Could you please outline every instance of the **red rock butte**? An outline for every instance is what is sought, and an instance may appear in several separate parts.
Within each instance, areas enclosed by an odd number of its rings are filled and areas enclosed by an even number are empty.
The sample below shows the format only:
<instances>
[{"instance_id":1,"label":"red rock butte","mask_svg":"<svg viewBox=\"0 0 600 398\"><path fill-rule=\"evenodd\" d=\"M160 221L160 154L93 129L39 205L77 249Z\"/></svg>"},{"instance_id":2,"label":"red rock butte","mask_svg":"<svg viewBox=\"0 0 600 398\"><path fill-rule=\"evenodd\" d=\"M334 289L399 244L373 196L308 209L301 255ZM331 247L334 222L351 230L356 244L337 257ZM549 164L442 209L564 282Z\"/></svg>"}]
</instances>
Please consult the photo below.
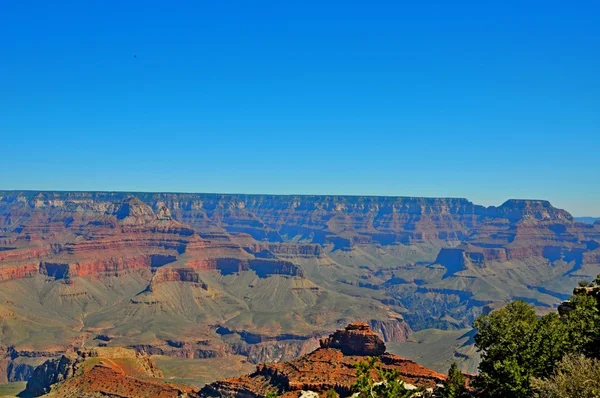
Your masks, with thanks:
<instances>
[{"instance_id":1,"label":"red rock butte","mask_svg":"<svg viewBox=\"0 0 600 398\"><path fill-rule=\"evenodd\" d=\"M352 385L356 379L356 363L366 360L366 356L372 356L377 358L380 366L385 369L398 371L400 377L404 382L418 386L430 388L444 381L446 376L418 364L410 360L385 352L385 345L380 337L365 323L352 323L342 330L336 331L327 338L321 339L321 347L309 354L291 362L264 364L258 365L256 371L249 375L218 381L204 387L201 391L201 395L209 397L231 396L240 397L260 397L269 392L275 392L286 398L299 397L302 391L308 390L320 393L333 389L342 397L351 395ZM372 377L377 378L375 371Z\"/></svg>"},{"instance_id":2,"label":"red rock butte","mask_svg":"<svg viewBox=\"0 0 600 398\"><path fill-rule=\"evenodd\" d=\"M368 356L379 356L385 353L386 347L382 339L370 329L369 325L365 323L351 323L343 330L339 330L329 336L320 340L320 344L321 348L330 348L339 349L345 355Z\"/></svg>"}]
</instances>

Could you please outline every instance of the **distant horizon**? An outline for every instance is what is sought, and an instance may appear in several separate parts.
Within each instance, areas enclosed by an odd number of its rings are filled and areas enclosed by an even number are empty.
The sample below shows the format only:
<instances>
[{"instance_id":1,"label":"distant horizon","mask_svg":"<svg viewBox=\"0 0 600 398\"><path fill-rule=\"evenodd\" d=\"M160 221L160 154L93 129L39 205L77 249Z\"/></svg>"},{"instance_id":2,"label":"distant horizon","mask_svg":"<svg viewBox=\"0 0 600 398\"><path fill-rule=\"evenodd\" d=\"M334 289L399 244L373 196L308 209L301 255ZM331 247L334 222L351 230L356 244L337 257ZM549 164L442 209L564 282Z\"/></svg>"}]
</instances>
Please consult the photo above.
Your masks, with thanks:
<instances>
[{"instance_id":1,"label":"distant horizon","mask_svg":"<svg viewBox=\"0 0 600 398\"><path fill-rule=\"evenodd\" d=\"M101 189L97 190L63 189L8 189L0 188L0 192L16 192L39 193L98 193L137 194L178 194L203 195L264 196L303 197L317 196L330 197L361 197L384 198L407 198L430 199L455 199L466 200L476 205L487 207L499 207L511 200L538 201L544 201L548 202L555 208L566 211L575 218L600 218L600 215L578 215L565 208L555 205L551 200L543 198L534 198L512 197L501 201L497 204L489 204L478 202L466 196L434 196L412 195L391 195L369 194L355 194L305 193L238 192L191 191L139 190L121 190Z\"/></svg>"}]
</instances>

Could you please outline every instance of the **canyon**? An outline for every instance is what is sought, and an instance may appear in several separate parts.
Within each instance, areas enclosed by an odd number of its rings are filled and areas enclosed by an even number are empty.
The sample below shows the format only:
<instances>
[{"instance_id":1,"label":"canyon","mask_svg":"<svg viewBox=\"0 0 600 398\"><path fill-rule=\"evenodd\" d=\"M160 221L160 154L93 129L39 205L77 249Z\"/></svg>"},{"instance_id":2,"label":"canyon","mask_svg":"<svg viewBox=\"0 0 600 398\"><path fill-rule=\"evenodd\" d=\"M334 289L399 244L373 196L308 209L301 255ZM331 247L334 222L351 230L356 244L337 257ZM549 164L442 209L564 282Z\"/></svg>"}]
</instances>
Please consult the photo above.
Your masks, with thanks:
<instances>
[{"instance_id":1,"label":"canyon","mask_svg":"<svg viewBox=\"0 0 600 398\"><path fill-rule=\"evenodd\" d=\"M510 200L499 206L482 207L465 199L338 196L297 196L164 193L0 191L0 382L29 380L39 364L83 350L125 347L141 355L179 360L216 361L234 357L241 370L246 364L285 363L315 352L329 332L362 321L400 355L415 334L437 331L466 333L477 316L517 298L534 304L541 313L552 310L570 295L571 286L600 274L600 223L580 223L568 213L542 200ZM425 358L437 371L455 359L465 370L472 371L477 357L465 346L458 347L445 359Z\"/></svg>"}]
</instances>

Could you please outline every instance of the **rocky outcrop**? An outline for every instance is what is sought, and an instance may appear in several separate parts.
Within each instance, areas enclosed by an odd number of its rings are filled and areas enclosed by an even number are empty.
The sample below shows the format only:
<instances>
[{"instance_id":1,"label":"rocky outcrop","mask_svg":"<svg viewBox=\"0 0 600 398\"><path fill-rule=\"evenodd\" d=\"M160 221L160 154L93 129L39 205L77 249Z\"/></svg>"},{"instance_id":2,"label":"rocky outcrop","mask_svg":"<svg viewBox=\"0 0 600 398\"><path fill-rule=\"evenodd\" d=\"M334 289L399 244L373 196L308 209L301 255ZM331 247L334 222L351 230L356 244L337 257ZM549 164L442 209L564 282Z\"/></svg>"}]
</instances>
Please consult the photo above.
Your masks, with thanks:
<instances>
[{"instance_id":1,"label":"rocky outcrop","mask_svg":"<svg viewBox=\"0 0 600 398\"><path fill-rule=\"evenodd\" d=\"M121 348L100 348L82 351L47 361L35 368L22 396L38 396L50 393L51 396L118 396L122 397L161 396L179 397L184 393L195 393L192 388L181 389L158 380L164 376L151 358L144 354L136 353L135 351Z\"/></svg>"},{"instance_id":2,"label":"rocky outcrop","mask_svg":"<svg viewBox=\"0 0 600 398\"><path fill-rule=\"evenodd\" d=\"M445 276L452 275L460 271L467 269L467 256L464 249L458 248L442 248L439 253L435 261L437 263L444 266L446 268L446 272Z\"/></svg>"},{"instance_id":3,"label":"rocky outcrop","mask_svg":"<svg viewBox=\"0 0 600 398\"><path fill-rule=\"evenodd\" d=\"M310 338L308 339L294 340L272 341L256 343L240 343L232 345L232 352L246 357L248 362L255 364L269 362L281 362L293 360L312 351L318 347L319 343L317 338Z\"/></svg>"},{"instance_id":4,"label":"rocky outcrop","mask_svg":"<svg viewBox=\"0 0 600 398\"><path fill-rule=\"evenodd\" d=\"M262 278L272 275L303 276L303 271L296 265L289 261L274 259L264 259L260 258L254 259L235 258L221 257L223 258L203 259L198 259L190 260L185 264L193 269L202 270L217 270L224 274L231 274L251 270L253 270Z\"/></svg>"},{"instance_id":5,"label":"rocky outcrop","mask_svg":"<svg viewBox=\"0 0 600 398\"><path fill-rule=\"evenodd\" d=\"M55 357L61 354L57 352L29 351L22 351L15 349L15 347L0 346L0 384L11 382L26 381L30 379L35 368L49 358Z\"/></svg>"},{"instance_id":6,"label":"rocky outcrop","mask_svg":"<svg viewBox=\"0 0 600 398\"><path fill-rule=\"evenodd\" d=\"M143 225L158 219L157 215L155 215L151 207L144 203L136 197L131 196L127 198L122 202L116 205L112 213L123 225ZM164 209L161 214L165 214Z\"/></svg>"},{"instance_id":7,"label":"rocky outcrop","mask_svg":"<svg viewBox=\"0 0 600 398\"><path fill-rule=\"evenodd\" d=\"M541 200L510 199L499 207L490 209L490 213L497 217L504 217L512 221L519 221L525 219L532 219L542 221L561 221L572 222L573 218L569 213L563 210L557 209L552 206L549 201Z\"/></svg>"},{"instance_id":8,"label":"rocky outcrop","mask_svg":"<svg viewBox=\"0 0 600 398\"><path fill-rule=\"evenodd\" d=\"M383 354L386 349L384 342L378 335L371 330L368 324L364 323L354 323L349 325L343 330L339 330L328 337L320 340L320 344L321 348L333 348L341 350L346 355L371 356L378 356Z\"/></svg>"},{"instance_id":9,"label":"rocky outcrop","mask_svg":"<svg viewBox=\"0 0 600 398\"><path fill-rule=\"evenodd\" d=\"M29 380L32 376L34 372L35 368L32 364L23 362L14 361L8 365L6 373L7 379L8 382L12 382L25 381Z\"/></svg>"},{"instance_id":10,"label":"rocky outcrop","mask_svg":"<svg viewBox=\"0 0 600 398\"><path fill-rule=\"evenodd\" d=\"M218 335L225 336L235 335L240 341L231 345L231 353L246 356L249 363L279 362L292 360L308 353L319 347L319 338L324 334L321 332L314 332L306 335L289 333L285 334L262 334L250 331L242 330L232 330L225 326L219 325L215 330Z\"/></svg>"},{"instance_id":11,"label":"rocky outcrop","mask_svg":"<svg viewBox=\"0 0 600 398\"><path fill-rule=\"evenodd\" d=\"M150 287L166 282L187 282L196 284L206 290L208 289L208 285L200 279L199 274L193 268L171 267L162 267L157 269L152 279Z\"/></svg>"},{"instance_id":12,"label":"rocky outcrop","mask_svg":"<svg viewBox=\"0 0 600 398\"><path fill-rule=\"evenodd\" d=\"M52 359L45 362L34 370L32 377L28 382L25 391L26 395L37 397L48 393L53 385L74 376L80 364L85 360L85 356L71 357L63 355L58 359Z\"/></svg>"},{"instance_id":13,"label":"rocky outcrop","mask_svg":"<svg viewBox=\"0 0 600 398\"><path fill-rule=\"evenodd\" d=\"M432 387L444 380L445 376L406 359L386 353L384 342L364 323L349 324L344 330L340 330L322 340L320 348L307 355L293 361L258 365L255 372L249 375L215 382L204 387L199 393L203 396L216 397L225 396L248 397L260 397L271 391L276 392L283 397L297 397L301 391L311 391L322 393L332 389L344 397L351 395L351 387L356 378L355 364L365 359L365 355L376 356L380 366L384 369L395 369L403 381L417 386Z\"/></svg>"},{"instance_id":14,"label":"rocky outcrop","mask_svg":"<svg viewBox=\"0 0 600 398\"><path fill-rule=\"evenodd\" d=\"M593 282L586 286L579 286L574 288L573 293L574 296L587 296L594 297L598 303L600 309L600 286ZM575 308L575 302L569 298L558 306L558 311L561 316L565 316Z\"/></svg>"}]
</instances>

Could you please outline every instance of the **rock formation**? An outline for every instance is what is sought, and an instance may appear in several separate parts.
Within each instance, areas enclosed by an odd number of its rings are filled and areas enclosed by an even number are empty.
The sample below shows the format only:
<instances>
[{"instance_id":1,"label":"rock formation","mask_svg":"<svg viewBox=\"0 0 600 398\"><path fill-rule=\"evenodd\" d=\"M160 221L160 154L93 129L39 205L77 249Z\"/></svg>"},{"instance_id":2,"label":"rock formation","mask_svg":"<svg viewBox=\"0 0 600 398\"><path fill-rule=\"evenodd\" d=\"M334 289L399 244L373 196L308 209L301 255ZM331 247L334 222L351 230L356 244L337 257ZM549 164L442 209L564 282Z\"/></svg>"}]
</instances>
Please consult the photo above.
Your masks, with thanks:
<instances>
[{"instance_id":1,"label":"rock formation","mask_svg":"<svg viewBox=\"0 0 600 398\"><path fill-rule=\"evenodd\" d=\"M414 362L385 352L385 343L364 323L352 323L343 330L338 330L327 338L321 340L321 348L296 360L285 363L275 363L258 365L255 373L245 376L218 381L203 388L200 392L202 396L214 397L223 396L248 397L261 397L271 390L285 397L299 397L303 389L321 393L333 389L344 398L351 394L351 386L356 378L355 363L365 360L365 356L376 356L383 369L394 369L398 371L402 380L417 386L432 387L446 379L444 375L423 367Z\"/></svg>"},{"instance_id":2,"label":"rock formation","mask_svg":"<svg viewBox=\"0 0 600 398\"><path fill-rule=\"evenodd\" d=\"M589 296L595 298L598 303L600 309L600 286L596 282L592 282L587 286L579 286L574 288L573 293L574 296ZM574 303L570 300L566 300L558 306L558 311L561 316L565 315L572 311L575 307Z\"/></svg>"},{"instance_id":3,"label":"rock formation","mask_svg":"<svg viewBox=\"0 0 600 398\"><path fill-rule=\"evenodd\" d=\"M22 395L34 397L44 395L60 397L108 396L131 397L179 397L186 393L190 396L196 396L193 388L173 385L160 380L163 376L152 359L148 356L139 354L132 350L120 349L100 349L80 351L75 354L65 355L53 360L48 360L36 368Z\"/></svg>"},{"instance_id":4,"label":"rock formation","mask_svg":"<svg viewBox=\"0 0 600 398\"><path fill-rule=\"evenodd\" d=\"M368 356L380 356L385 352L386 348L382 339L370 329L369 325L365 323L351 323L343 330L339 330L328 337L320 340L320 344L321 348L330 348L339 349L345 355Z\"/></svg>"}]
</instances>

